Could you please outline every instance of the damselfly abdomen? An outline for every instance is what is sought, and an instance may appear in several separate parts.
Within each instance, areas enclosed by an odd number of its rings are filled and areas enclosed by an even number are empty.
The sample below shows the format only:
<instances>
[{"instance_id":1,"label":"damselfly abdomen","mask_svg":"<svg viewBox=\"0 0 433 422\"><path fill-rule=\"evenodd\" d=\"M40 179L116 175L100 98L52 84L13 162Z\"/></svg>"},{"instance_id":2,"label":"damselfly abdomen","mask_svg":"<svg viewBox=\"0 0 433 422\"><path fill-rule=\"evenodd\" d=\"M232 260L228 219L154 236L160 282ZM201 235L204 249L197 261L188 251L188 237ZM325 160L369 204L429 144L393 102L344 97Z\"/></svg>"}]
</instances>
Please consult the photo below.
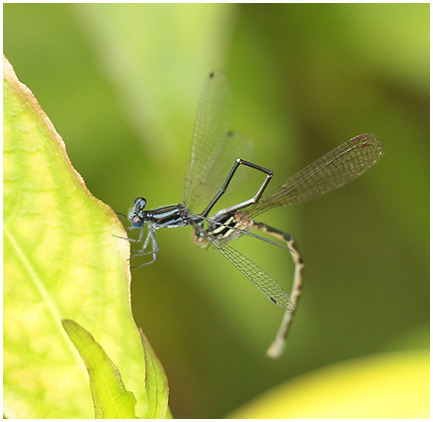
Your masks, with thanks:
<instances>
[{"instance_id":1,"label":"damselfly abdomen","mask_svg":"<svg viewBox=\"0 0 433 422\"><path fill-rule=\"evenodd\" d=\"M152 210L146 210L146 200L141 197L136 199L128 215L131 225L129 229L140 228L139 238L127 240L143 243L141 249L133 251L132 257L152 256L150 260L137 266L139 267L153 263L159 250L155 235L156 229L192 226L194 230L194 242L200 246L212 245L252 282L269 300L286 310L277 336L266 354L271 357L277 357L281 355L301 290L303 261L292 236L255 220L258 215L273 208L291 205L321 196L342 186L358 177L378 161L385 151L378 136L371 134L359 135L340 145L294 175L278 187L265 195L265 191L273 176L272 171L244 159L249 147L249 141L239 132L229 132L229 124L232 94L227 76L221 72L211 72L202 91L194 128L190 163L186 173L184 188L184 200L181 204L167 206ZM290 252L295 266L291 294L287 293L273 277L257 264L230 246L229 242L243 235L247 235L286 249ZM237 170L242 165L264 174L264 180L255 195L250 199L211 214L211 210L228 189ZM268 234L276 240L250 233L252 229ZM144 238L144 228L147 223L147 234Z\"/></svg>"}]
</instances>

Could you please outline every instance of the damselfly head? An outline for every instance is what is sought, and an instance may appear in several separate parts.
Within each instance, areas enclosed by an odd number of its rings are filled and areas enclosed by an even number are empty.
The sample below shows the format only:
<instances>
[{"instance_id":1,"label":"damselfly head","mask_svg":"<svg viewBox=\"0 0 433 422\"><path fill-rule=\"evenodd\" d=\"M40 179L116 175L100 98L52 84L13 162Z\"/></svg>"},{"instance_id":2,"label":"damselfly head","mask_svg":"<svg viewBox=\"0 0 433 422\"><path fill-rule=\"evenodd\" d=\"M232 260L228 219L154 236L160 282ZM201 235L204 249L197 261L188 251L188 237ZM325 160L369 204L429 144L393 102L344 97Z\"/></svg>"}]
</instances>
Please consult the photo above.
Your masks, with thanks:
<instances>
[{"instance_id":1,"label":"damselfly head","mask_svg":"<svg viewBox=\"0 0 433 422\"><path fill-rule=\"evenodd\" d=\"M145 216L144 209L146 205L147 201L144 198L140 197L136 199L135 199L134 203L131 209L128 214L128 218L134 228L138 228L142 227L145 221Z\"/></svg>"}]
</instances>

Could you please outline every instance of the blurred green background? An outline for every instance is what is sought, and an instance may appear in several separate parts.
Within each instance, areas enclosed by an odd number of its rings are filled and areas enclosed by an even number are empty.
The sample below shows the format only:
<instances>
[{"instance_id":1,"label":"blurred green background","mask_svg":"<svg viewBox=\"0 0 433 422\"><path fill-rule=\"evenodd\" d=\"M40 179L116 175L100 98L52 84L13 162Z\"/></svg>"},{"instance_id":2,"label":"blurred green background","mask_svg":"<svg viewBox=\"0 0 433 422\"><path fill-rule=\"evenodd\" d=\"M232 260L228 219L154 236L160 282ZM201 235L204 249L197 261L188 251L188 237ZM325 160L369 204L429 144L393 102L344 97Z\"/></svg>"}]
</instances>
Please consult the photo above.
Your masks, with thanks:
<instances>
[{"instance_id":1,"label":"blurred green background","mask_svg":"<svg viewBox=\"0 0 433 422\"><path fill-rule=\"evenodd\" d=\"M119 212L126 212L138 195L147 197L150 209L182 201L183 177L188 163L192 129L200 90L210 69L225 69L233 83L234 101L232 127L246 134L255 145L254 162L275 170L274 186L325 152L354 136L368 131L381 135L387 154L373 169L349 186L318 200L261 215L259 219L294 235L306 262L304 291L283 358L274 362L264 356L281 320L282 311L265 299L240 273L213 250L200 250L190 242L191 228L157 232L160 250L156 264L132 271L132 304L137 325L142 327L166 369L170 384L170 406L175 417L208 418L223 417L250 399L280 383L332 363L388 351L420 350L429 348L429 4L198 5L104 4L5 4L4 9L4 51L21 81L29 86L67 144L68 155L93 194ZM260 261L288 287L288 255L251 239L239 241L244 252ZM258 181L252 175L245 194L256 189ZM241 193L232 200L246 199Z\"/></svg>"}]
</instances>

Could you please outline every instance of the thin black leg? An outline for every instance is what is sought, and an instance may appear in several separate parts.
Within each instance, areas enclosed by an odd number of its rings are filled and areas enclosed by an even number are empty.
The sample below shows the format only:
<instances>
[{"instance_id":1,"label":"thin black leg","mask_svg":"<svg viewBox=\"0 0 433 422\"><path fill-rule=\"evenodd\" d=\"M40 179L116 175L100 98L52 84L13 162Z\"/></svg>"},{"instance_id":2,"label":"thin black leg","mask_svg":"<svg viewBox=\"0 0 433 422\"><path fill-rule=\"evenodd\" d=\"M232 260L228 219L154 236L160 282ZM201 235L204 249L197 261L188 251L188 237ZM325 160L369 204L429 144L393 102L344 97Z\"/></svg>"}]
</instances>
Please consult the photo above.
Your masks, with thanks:
<instances>
[{"instance_id":1,"label":"thin black leg","mask_svg":"<svg viewBox=\"0 0 433 422\"><path fill-rule=\"evenodd\" d=\"M267 176L265 180L254 197L242 203L226 209L222 211L227 212L234 211L256 202L259 200L271 179L273 175L273 171L257 165L242 159L238 158L235 162L227 178L219 192L216 195L205 209L200 215L206 218L210 211L216 203L226 191L236 171L240 165L245 165L252 168L260 171L267 174Z\"/></svg>"}]
</instances>

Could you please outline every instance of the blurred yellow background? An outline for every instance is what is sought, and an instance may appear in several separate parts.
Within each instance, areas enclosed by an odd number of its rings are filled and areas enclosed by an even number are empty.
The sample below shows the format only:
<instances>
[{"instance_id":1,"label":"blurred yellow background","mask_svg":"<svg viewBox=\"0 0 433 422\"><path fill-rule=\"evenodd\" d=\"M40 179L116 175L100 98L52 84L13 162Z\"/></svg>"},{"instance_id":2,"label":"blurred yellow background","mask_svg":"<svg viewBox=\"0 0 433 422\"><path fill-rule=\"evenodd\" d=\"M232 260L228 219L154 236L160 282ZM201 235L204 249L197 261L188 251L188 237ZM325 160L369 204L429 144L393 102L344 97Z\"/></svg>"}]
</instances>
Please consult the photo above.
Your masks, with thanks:
<instances>
[{"instance_id":1,"label":"blurred yellow background","mask_svg":"<svg viewBox=\"0 0 433 422\"><path fill-rule=\"evenodd\" d=\"M321 199L262 215L259 219L294 235L306 262L304 291L283 358L270 362L264 355L280 321L282 311L268 301L233 267L214 251L197 249L190 241L190 228L157 232L160 251L156 264L132 272L132 296L134 315L164 365L170 380L170 408L176 418L222 418L248 401L274 387L328 365L337 364L340 372L347 360L391 352L406 353L428 370L426 355L429 345L429 4L280 4L276 5L196 4L5 4L4 9L4 51L22 82L28 85L66 143L69 157L93 194L119 212L126 212L137 196L146 196L150 208L181 202L196 106L202 85L211 69L224 69L232 81L234 96L232 127L246 134L254 142L254 162L274 170L273 186L334 147L356 135L371 131L381 136L387 155L359 180ZM243 239L242 251L259 260L287 287L288 256L258 241ZM310 395L312 405L322 393L321 400L338 401L338 390L325 388ZM245 195L255 191L258 179L250 173ZM420 408L405 409L404 417L418 417ZM377 402L377 417L388 416L385 405ZM392 359L393 371L399 374L401 361ZM428 394L428 384L419 378L422 391ZM232 194L232 203L245 196ZM354 410L351 417L363 417Z\"/></svg>"}]
</instances>

